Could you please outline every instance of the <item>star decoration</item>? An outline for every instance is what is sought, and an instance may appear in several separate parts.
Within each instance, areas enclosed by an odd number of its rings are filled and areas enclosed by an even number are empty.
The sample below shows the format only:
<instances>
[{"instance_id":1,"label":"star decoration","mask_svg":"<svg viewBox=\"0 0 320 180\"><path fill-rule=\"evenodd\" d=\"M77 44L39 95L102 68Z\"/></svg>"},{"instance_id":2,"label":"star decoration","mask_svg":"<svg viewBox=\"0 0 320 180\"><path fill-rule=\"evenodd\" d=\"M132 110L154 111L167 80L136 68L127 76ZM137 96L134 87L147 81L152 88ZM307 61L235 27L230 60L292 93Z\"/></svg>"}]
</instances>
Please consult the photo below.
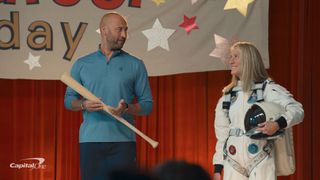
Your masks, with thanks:
<instances>
[{"instance_id":1,"label":"star decoration","mask_svg":"<svg viewBox=\"0 0 320 180\"><path fill-rule=\"evenodd\" d=\"M179 25L181 27L185 29L188 35L190 33L192 29L199 29L199 28L195 22L196 18L196 16L194 16L190 18L188 18L188 17L184 15L184 22Z\"/></svg>"},{"instance_id":2,"label":"star decoration","mask_svg":"<svg viewBox=\"0 0 320 180\"><path fill-rule=\"evenodd\" d=\"M35 67L41 67L41 65L39 63L40 56L33 56L29 51L29 55L28 59L27 59L23 62L29 65L29 70L31 70Z\"/></svg>"},{"instance_id":3,"label":"star decoration","mask_svg":"<svg viewBox=\"0 0 320 180\"><path fill-rule=\"evenodd\" d=\"M217 58L221 58L220 59L223 63L227 65L228 63L229 58L230 54L230 48L232 44L231 42L230 42L226 39L221 36L214 34L215 43L216 47L215 48L209 55Z\"/></svg>"},{"instance_id":4,"label":"star decoration","mask_svg":"<svg viewBox=\"0 0 320 180\"><path fill-rule=\"evenodd\" d=\"M169 50L168 40L170 37L176 30L172 29L163 28L158 18L157 18L151 29L148 29L141 32L148 38L148 51L149 51L159 46L162 48L167 50L168 52Z\"/></svg>"},{"instance_id":5,"label":"star decoration","mask_svg":"<svg viewBox=\"0 0 320 180\"><path fill-rule=\"evenodd\" d=\"M100 28L95 31L99 34L102 32L100 32Z\"/></svg>"},{"instance_id":6,"label":"star decoration","mask_svg":"<svg viewBox=\"0 0 320 180\"><path fill-rule=\"evenodd\" d=\"M247 12L248 4L252 3L255 0L228 0L226 4L225 5L224 10L232 9L236 9L244 16L246 16Z\"/></svg>"},{"instance_id":7,"label":"star decoration","mask_svg":"<svg viewBox=\"0 0 320 180\"><path fill-rule=\"evenodd\" d=\"M163 3L165 3L165 0L151 0L158 6Z\"/></svg>"},{"instance_id":8,"label":"star decoration","mask_svg":"<svg viewBox=\"0 0 320 180\"><path fill-rule=\"evenodd\" d=\"M191 0L192 5L194 4L199 0Z\"/></svg>"}]
</instances>

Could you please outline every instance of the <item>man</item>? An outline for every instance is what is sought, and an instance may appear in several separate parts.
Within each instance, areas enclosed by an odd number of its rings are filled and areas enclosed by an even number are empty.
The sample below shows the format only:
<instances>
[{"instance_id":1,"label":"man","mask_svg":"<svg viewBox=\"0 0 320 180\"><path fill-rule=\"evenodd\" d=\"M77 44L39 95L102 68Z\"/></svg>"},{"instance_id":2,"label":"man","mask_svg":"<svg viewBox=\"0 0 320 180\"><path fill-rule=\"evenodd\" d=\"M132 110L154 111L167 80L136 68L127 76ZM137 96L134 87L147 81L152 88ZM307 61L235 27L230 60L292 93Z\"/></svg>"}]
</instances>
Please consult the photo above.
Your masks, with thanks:
<instances>
[{"instance_id":1,"label":"man","mask_svg":"<svg viewBox=\"0 0 320 180\"><path fill-rule=\"evenodd\" d=\"M127 23L121 15L116 13L108 13L102 17L100 24L101 39L101 43L98 50L77 60L74 64L71 70L71 76L98 97L100 97L102 102L108 105L112 113L121 116L134 125L133 115L146 115L151 113L153 102L146 69L142 61L121 50L127 38ZM68 87L65 96L65 105L67 109L75 111L83 110L83 121L80 128L80 161L81 177L85 180L106 179L107 174L111 169L124 166L134 166L136 161L136 152L135 133L108 114L103 112L101 103L84 99L75 91ZM135 98L137 103L132 103Z\"/></svg>"}]
</instances>

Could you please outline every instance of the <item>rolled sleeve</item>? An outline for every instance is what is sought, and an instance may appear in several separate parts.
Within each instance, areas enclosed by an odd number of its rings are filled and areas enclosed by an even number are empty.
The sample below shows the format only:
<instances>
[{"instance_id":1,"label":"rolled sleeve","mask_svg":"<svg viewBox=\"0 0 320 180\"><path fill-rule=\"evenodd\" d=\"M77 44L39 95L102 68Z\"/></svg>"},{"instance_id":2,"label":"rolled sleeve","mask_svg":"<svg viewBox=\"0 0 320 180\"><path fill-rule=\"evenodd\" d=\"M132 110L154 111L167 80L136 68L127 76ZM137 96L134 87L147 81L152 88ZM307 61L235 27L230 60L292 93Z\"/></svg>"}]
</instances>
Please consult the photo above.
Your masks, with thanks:
<instances>
[{"instance_id":1,"label":"rolled sleeve","mask_svg":"<svg viewBox=\"0 0 320 180\"><path fill-rule=\"evenodd\" d=\"M147 71L142 61L141 62L138 68L135 84L135 93L137 97L138 102L141 108L139 115L147 115L151 113L152 111L153 106L153 102L150 85L149 82Z\"/></svg>"},{"instance_id":2,"label":"rolled sleeve","mask_svg":"<svg viewBox=\"0 0 320 180\"><path fill-rule=\"evenodd\" d=\"M76 99L79 99L80 97L80 95L75 91L72 88L68 87L67 86L64 98L64 105L68 110L72 110L71 102ZM76 81L81 82L80 80L79 65L78 61L77 61L72 68L70 73L71 77L73 77Z\"/></svg>"}]
</instances>

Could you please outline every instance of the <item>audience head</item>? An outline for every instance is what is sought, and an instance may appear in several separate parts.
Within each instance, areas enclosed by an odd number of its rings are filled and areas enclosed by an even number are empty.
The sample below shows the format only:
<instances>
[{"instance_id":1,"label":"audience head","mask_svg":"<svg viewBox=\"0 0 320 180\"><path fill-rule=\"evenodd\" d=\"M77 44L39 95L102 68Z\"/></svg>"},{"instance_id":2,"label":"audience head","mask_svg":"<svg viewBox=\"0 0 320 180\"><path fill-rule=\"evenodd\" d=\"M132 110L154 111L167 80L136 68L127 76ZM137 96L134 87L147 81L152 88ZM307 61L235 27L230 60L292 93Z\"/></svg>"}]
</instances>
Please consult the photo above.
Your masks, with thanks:
<instances>
[{"instance_id":1,"label":"audience head","mask_svg":"<svg viewBox=\"0 0 320 180\"><path fill-rule=\"evenodd\" d=\"M113 180L155 180L151 175L146 172L143 171L137 168L118 168L113 170L108 173L108 179Z\"/></svg>"},{"instance_id":2,"label":"audience head","mask_svg":"<svg viewBox=\"0 0 320 180\"><path fill-rule=\"evenodd\" d=\"M185 161L177 161L171 160L173 161L168 161L156 167L153 172L155 177L159 180L211 180L210 176L200 165L189 163Z\"/></svg>"}]
</instances>

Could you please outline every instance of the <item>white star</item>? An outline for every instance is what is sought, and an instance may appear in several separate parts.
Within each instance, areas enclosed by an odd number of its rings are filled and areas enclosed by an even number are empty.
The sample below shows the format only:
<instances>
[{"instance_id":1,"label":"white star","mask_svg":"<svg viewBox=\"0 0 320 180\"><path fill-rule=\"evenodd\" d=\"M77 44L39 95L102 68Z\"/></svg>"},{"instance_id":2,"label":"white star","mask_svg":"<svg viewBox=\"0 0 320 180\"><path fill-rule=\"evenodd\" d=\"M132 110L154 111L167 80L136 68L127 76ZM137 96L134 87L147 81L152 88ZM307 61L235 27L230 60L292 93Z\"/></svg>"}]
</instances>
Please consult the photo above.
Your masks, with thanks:
<instances>
[{"instance_id":1,"label":"white star","mask_svg":"<svg viewBox=\"0 0 320 180\"><path fill-rule=\"evenodd\" d=\"M100 32L100 28L95 31L99 34L102 32Z\"/></svg>"},{"instance_id":2,"label":"white star","mask_svg":"<svg viewBox=\"0 0 320 180\"><path fill-rule=\"evenodd\" d=\"M215 44L216 47L215 48L209 55L217 58L221 58L220 59L224 64L228 64L228 63L230 52L231 43L226 39L221 36L214 34Z\"/></svg>"},{"instance_id":3,"label":"white star","mask_svg":"<svg viewBox=\"0 0 320 180\"><path fill-rule=\"evenodd\" d=\"M194 4L199 0L191 0L192 5Z\"/></svg>"},{"instance_id":4,"label":"white star","mask_svg":"<svg viewBox=\"0 0 320 180\"><path fill-rule=\"evenodd\" d=\"M41 67L41 65L39 63L40 56L33 56L29 51L29 55L28 59L27 59L23 62L29 65L29 70L31 70L35 67Z\"/></svg>"},{"instance_id":5,"label":"white star","mask_svg":"<svg viewBox=\"0 0 320 180\"><path fill-rule=\"evenodd\" d=\"M149 51L159 46L168 51L169 51L168 38L177 30L171 29L163 28L158 18L157 18L151 29L148 29L141 32L148 38L148 51Z\"/></svg>"}]
</instances>

